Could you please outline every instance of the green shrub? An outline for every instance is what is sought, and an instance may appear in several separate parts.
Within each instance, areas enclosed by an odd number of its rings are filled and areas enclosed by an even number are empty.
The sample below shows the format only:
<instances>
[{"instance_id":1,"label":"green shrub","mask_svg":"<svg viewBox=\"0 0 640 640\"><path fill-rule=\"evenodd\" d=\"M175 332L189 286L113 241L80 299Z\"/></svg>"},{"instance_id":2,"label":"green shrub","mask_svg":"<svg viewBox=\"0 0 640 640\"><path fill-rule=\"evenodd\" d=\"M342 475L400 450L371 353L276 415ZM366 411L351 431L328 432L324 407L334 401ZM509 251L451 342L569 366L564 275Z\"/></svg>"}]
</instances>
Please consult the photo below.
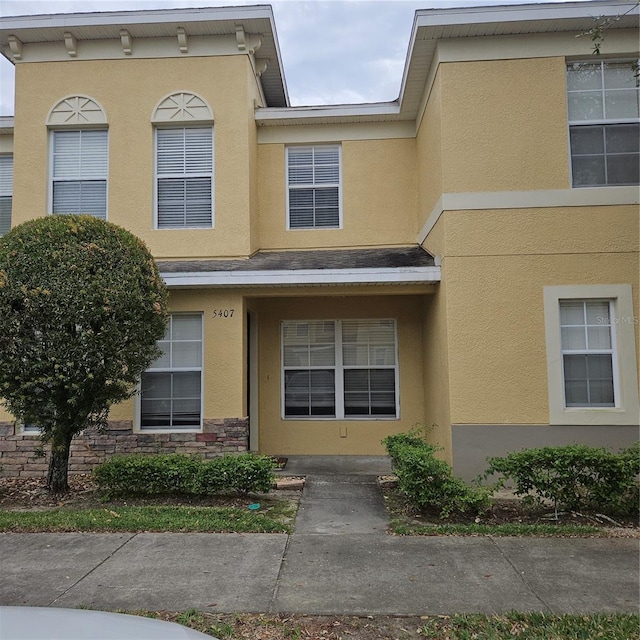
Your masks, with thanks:
<instances>
[{"instance_id":1,"label":"green shrub","mask_svg":"<svg viewBox=\"0 0 640 640\"><path fill-rule=\"evenodd\" d=\"M248 453L235 456L226 456L205 461L182 454L150 455L136 454L124 456L114 456L96 468L94 474L98 487L108 494L139 494L144 495L177 494L206 495L227 491L235 491L243 493L267 493L273 484L275 463L272 458Z\"/></svg>"},{"instance_id":2,"label":"green shrub","mask_svg":"<svg viewBox=\"0 0 640 640\"><path fill-rule=\"evenodd\" d=\"M479 513L488 506L488 493L485 489L471 487L459 478L453 476L451 466L434 456L440 448L423 440L416 431L388 436L383 441L391 459L393 469L398 478L398 488L416 508L420 509L431 508L439 510L440 518L446 518L453 513Z\"/></svg>"},{"instance_id":3,"label":"green shrub","mask_svg":"<svg viewBox=\"0 0 640 640\"><path fill-rule=\"evenodd\" d=\"M153 495L169 493L188 493L192 491L194 477L198 467L198 460L186 455L176 454L150 455L136 454L122 456L114 456L98 466L94 471L94 476L99 488L113 494L121 494L136 493L146 495Z\"/></svg>"},{"instance_id":4,"label":"green shrub","mask_svg":"<svg viewBox=\"0 0 640 640\"><path fill-rule=\"evenodd\" d=\"M252 454L242 454L234 457L229 456L221 459L223 461L227 477L228 486L232 489L242 493L263 493L269 491L273 483L273 470L276 464L272 457L264 456L259 456Z\"/></svg>"},{"instance_id":5,"label":"green shrub","mask_svg":"<svg viewBox=\"0 0 640 640\"><path fill-rule=\"evenodd\" d=\"M489 465L484 477L494 474L499 474L498 486L514 485L516 495L523 496L523 500L529 504L542 503L547 500L552 502L556 511L560 508L575 511L593 511L615 514L628 514L637 511L640 494L637 477L640 472L640 446L636 444L616 455L602 448L595 448L584 445L575 445L529 449L509 454L504 457L493 457L488 459Z\"/></svg>"},{"instance_id":6,"label":"green shrub","mask_svg":"<svg viewBox=\"0 0 640 640\"><path fill-rule=\"evenodd\" d=\"M247 453L234 456L215 458L200 464L195 481L194 493L205 495L222 491L229 490L245 493L267 493L273 485L275 462L271 457Z\"/></svg>"}]
</instances>

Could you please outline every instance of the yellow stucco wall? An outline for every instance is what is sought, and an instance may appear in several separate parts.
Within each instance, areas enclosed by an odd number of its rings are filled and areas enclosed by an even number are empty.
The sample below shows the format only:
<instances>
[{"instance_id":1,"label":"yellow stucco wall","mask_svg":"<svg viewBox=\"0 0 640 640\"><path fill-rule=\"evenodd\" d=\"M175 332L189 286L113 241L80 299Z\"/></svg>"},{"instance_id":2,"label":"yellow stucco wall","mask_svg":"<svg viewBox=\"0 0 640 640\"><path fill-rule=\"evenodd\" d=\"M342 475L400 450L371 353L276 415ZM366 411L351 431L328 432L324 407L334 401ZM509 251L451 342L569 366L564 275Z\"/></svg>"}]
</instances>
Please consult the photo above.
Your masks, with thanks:
<instances>
[{"instance_id":1,"label":"yellow stucco wall","mask_svg":"<svg viewBox=\"0 0 640 640\"><path fill-rule=\"evenodd\" d=\"M442 169L444 192L507 191L538 189L561 189L569 187L565 58L546 58L445 63L441 65Z\"/></svg>"},{"instance_id":2,"label":"yellow stucco wall","mask_svg":"<svg viewBox=\"0 0 640 640\"><path fill-rule=\"evenodd\" d=\"M416 144L416 159L418 174L418 207L419 223L423 224L443 192L442 158L443 151L442 147L441 76L439 70L434 80L422 118L417 127Z\"/></svg>"},{"instance_id":3,"label":"yellow stucco wall","mask_svg":"<svg viewBox=\"0 0 640 640\"><path fill-rule=\"evenodd\" d=\"M342 454L379 455L385 453L380 441L386 434L407 430L424 420L424 397L422 355L422 296L393 296L385 297L359 296L343 298L330 297L307 298L302 301L291 298L255 300L251 302L259 323L259 375L260 451L269 454ZM346 318L395 318L397 323L400 387L400 420L282 420L281 415L281 321L296 319L341 319ZM346 437L341 437L341 429L346 430Z\"/></svg>"},{"instance_id":4,"label":"yellow stucco wall","mask_svg":"<svg viewBox=\"0 0 640 640\"><path fill-rule=\"evenodd\" d=\"M549 419L543 289L547 285L632 283L635 309L638 309L638 212L635 206L614 207L456 212L445 212L446 251L443 261L443 278L446 282L451 420L452 424L548 424ZM636 350L640 347L639 327L636 323Z\"/></svg>"},{"instance_id":5,"label":"yellow stucco wall","mask_svg":"<svg viewBox=\"0 0 640 640\"><path fill-rule=\"evenodd\" d=\"M108 220L127 228L145 240L156 257L248 256L251 250L250 209L257 196L250 188L252 156L255 151L255 123L253 119L253 95L249 95L252 73L246 56L222 56L218 57L74 61L20 64L16 68L15 167L14 206L14 224L47 213L48 169L48 133L45 124L48 112L61 99L70 95L87 95L96 100L107 113L109 135ZM215 228L211 230L154 230L154 137L151 119L155 106L167 95L179 91L195 92L208 102L214 113L215 212Z\"/></svg>"},{"instance_id":6,"label":"yellow stucco wall","mask_svg":"<svg viewBox=\"0 0 640 640\"><path fill-rule=\"evenodd\" d=\"M401 245L414 242L417 223L416 204L417 206L415 151L415 139L394 139L390 140L345 140L342 144L342 188L343 228L330 230L286 230L286 199L285 144L261 144L258 149L259 167L259 184L260 240L263 249L332 247L356 247L382 245Z\"/></svg>"},{"instance_id":7,"label":"yellow stucco wall","mask_svg":"<svg viewBox=\"0 0 640 640\"><path fill-rule=\"evenodd\" d=\"M423 351L425 414L424 424L428 431L428 437L430 441L444 448L443 457L451 462L451 452L449 366L447 315L447 298L448 278L446 272L446 264L442 264L442 280L435 288L434 295L425 297L423 303ZM441 216L424 243L424 248L434 255L442 256L445 251L445 226L447 222L446 216Z\"/></svg>"},{"instance_id":8,"label":"yellow stucco wall","mask_svg":"<svg viewBox=\"0 0 640 640\"><path fill-rule=\"evenodd\" d=\"M245 417L247 413L246 392L246 312L242 294L236 290L215 291L211 290L171 291L169 302L171 313L203 313L203 383L204 393L203 418L208 419ZM111 420L134 420L137 411L135 398L111 408L110 416ZM233 310L233 317L214 317L213 311L220 310ZM0 420L6 419L0 413Z\"/></svg>"}]
</instances>

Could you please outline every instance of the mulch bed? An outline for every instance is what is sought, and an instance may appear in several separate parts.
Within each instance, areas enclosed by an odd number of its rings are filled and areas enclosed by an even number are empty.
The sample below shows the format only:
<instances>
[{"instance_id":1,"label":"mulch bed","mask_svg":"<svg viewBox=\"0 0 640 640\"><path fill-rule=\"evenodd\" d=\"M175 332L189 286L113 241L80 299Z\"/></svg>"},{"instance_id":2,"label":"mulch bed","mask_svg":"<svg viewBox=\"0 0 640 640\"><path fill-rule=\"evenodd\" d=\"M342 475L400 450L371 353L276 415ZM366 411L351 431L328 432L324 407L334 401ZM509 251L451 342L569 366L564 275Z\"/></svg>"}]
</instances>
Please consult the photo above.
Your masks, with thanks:
<instances>
[{"instance_id":1,"label":"mulch bed","mask_svg":"<svg viewBox=\"0 0 640 640\"><path fill-rule=\"evenodd\" d=\"M0 509L31 510L39 510L55 508L104 508L105 501L101 493L97 488L92 476L88 474L75 474L69 476L69 492L62 495L53 495L48 492L45 478L12 478L0 477ZM251 496L233 495L220 495L201 497L193 496L165 495L163 496L137 496L113 497L107 502L113 506L177 505L188 506L233 506L244 507L255 499ZM283 478L277 480L281 488L277 493L270 494L267 500L282 497L290 499L299 496L302 483L300 478Z\"/></svg>"}]
</instances>

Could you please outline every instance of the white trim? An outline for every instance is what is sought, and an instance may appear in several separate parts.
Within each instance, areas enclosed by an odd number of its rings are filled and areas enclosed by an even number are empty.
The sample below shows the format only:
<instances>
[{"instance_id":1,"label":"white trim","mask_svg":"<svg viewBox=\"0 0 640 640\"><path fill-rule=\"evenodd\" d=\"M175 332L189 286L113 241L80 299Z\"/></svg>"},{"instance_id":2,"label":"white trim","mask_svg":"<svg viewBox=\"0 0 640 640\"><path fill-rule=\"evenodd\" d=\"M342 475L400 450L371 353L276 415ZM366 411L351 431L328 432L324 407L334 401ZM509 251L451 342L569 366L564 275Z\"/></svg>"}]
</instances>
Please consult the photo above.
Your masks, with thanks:
<instances>
[{"instance_id":1,"label":"white trim","mask_svg":"<svg viewBox=\"0 0 640 640\"><path fill-rule=\"evenodd\" d=\"M640 404L638 396L638 379L635 343L635 328L640 319L635 315L632 300L632 287L628 283L607 285L576 285L546 286L543 290L547 361L549 405L549 424L554 425L638 425L640 421ZM591 407L569 408L565 407L564 393L559 303L560 299L591 299L610 300L614 313L611 329L613 345L616 387L615 407Z\"/></svg>"},{"instance_id":2,"label":"white trim","mask_svg":"<svg viewBox=\"0 0 640 640\"><path fill-rule=\"evenodd\" d=\"M159 121L154 124L154 182L153 186L154 204L153 214L154 218L154 230L161 231L206 230L215 229L215 127L210 121L196 121L189 124L183 121L179 121L175 124ZM195 178L211 178L211 221L209 225L198 226L185 224L176 226L159 226L159 205L158 188L160 180L176 178L187 181L190 177ZM200 172L191 174L186 172L158 175L158 162L159 154L158 137L159 131L183 130L187 129L206 129L211 131L211 172ZM187 144L185 139L183 147L186 151ZM187 197L185 192L185 203Z\"/></svg>"},{"instance_id":3,"label":"white trim","mask_svg":"<svg viewBox=\"0 0 640 640\"><path fill-rule=\"evenodd\" d=\"M258 127L257 134L257 141L259 145L270 144L301 144L305 145L318 144L331 144L338 140L343 143L346 141L402 139L414 139L416 134L415 122L406 120L401 121L367 122L336 122L304 123L292 124L281 122L275 122L265 127L263 122L257 120Z\"/></svg>"},{"instance_id":4,"label":"white trim","mask_svg":"<svg viewBox=\"0 0 640 640\"><path fill-rule=\"evenodd\" d=\"M255 115L256 122L260 125L267 124L272 121L277 121L281 125L283 120L296 120L307 121L321 119L329 117L336 118L383 117L399 115L399 105L397 101L391 102L382 102L358 104L326 105L295 107L284 107L260 108L256 110Z\"/></svg>"},{"instance_id":5,"label":"white trim","mask_svg":"<svg viewBox=\"0 0 640 640\"><path fill-rule=\"evenodd\" d=\"M527 209L573 207L632 205L638 205L640 201L640 191L637 186L602 186L552 190L512 191L453 193L443 193L431 211L417 238L418 244L422 244L444 211L479 211L499 209Z\"/></svg>"},{"instance_id":6,"label":"white trim","mask_svg":"<svg viewBox=\"0 0 640 640\"><path fill-rule=\"evenodd\" d=\"M247 286L297 286L327 284L429 284L441 281L441 267L428 267L371 268L355 269L323 269L295 270L190 272L181 273L169 272L160 272L168 288L232 287Z\"/></svg>"},{"instance_id":7,"label":"white trim","mask_svg":"<svg viewBox=\"0 0 640 640\"><path fill-rule=\"evenodd\" d=\"M91 132L105 132L107 137L106 144L106 167L104 178L99 178L105 182L105 215L104 220L109 222L110 154L110 136L108 126L104 125L99 126L78 126L66 128L67 127L49 127L48 132L48 174L47 197L47 213L50 215L58 215L53 211L54 205L53 199L54 183L56 180L54 174L54 138L57 133L67 133L77 131L81 134L86 131ZM81 177L77 180L84 181L96 180L90 177ZM92 212L87 215L95 215Z\"/></svg>"}]
</instances>

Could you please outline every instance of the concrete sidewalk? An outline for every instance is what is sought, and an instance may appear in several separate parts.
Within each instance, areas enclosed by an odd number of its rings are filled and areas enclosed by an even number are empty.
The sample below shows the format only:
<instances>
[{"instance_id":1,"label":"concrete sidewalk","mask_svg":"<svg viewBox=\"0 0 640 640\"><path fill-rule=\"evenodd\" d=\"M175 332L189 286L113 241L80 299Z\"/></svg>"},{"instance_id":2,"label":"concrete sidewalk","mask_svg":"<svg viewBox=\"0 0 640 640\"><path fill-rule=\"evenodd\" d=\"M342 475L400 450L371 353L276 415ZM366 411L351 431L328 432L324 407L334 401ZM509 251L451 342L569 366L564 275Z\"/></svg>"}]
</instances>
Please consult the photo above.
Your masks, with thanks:
<instances>
[{"instance_id":1,"label":"concrete sidewalk","mask_svg":"<svg viewBox=\"0 0 640 640\"><path fill-rule=\"evenodd\" d=\"M458 537L397 537L386 534L386 512L373 474L353 473L341 466L334 470L318 467L308 474L294 534L47 534L0 534L0 604L119 609L183 610L193 608L216 612L267 612L358 615L418 615L464 613L498 613L513 610L565 613L639 611L638 539L585 539Z\"/></svg>"}]
</instances>

